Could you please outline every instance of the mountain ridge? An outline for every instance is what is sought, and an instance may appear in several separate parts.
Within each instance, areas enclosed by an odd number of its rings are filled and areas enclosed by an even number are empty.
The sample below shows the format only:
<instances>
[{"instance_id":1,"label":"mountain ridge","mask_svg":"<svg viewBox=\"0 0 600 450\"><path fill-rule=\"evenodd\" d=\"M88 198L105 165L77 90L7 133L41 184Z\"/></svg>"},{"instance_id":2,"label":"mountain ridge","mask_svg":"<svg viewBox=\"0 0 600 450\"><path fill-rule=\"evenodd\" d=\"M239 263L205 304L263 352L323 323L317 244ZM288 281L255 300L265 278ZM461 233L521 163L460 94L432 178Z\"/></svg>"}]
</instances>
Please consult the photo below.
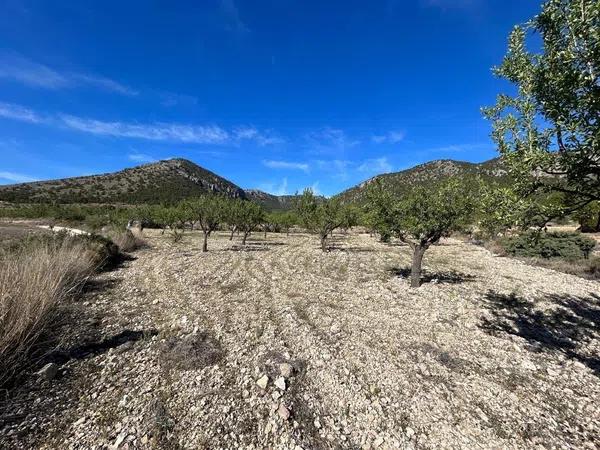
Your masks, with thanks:
<instances>
[{"instance_id":1,"label":"mountain ridge","mask_svg":"<svg viewBox=\"0 0 600 450\"><path fill-rule=\"evenodd\" d=\"M229 180L186 159L174 158L127 168L114 172L51 180L47 180L13 184L0 186L0 201L19 203L149 203L172 202L205 193L215 193L230 197L247 199L260 204L268 210L283 210L292 208L295 195L275 195L256 189L243 189ZM436 181L449 176L480 177L501 180L507 178L507 171L499 157L479 163L444 159L431 161L397 172L376 175L335 195L346 202L360 202L368 185L377 179L394 192L401 193L413 185Z\"/></svg>"}]
</instances>

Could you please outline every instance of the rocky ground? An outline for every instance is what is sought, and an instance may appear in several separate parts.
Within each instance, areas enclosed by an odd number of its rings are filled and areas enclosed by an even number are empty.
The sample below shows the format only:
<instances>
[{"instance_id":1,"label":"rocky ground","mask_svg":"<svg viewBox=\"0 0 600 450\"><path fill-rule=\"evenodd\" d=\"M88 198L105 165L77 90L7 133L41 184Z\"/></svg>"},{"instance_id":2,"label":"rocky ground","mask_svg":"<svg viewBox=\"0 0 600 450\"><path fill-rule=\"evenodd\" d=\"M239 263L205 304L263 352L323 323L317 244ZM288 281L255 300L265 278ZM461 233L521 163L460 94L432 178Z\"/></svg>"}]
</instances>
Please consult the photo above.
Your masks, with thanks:
<instances>
[{"instance_id":1,"label":"rocky ground","mask_svg":"<svg viewBox=\"0 0 600 450\"><path fill-rule=\"evenodd\" d=\"M209 241L209 253L202 253L200 236L194 233L176 245L157 232L147 231L150 248L139 251L120 268L97 276L78 300L66 310L62 332L66 342L50 359L58 368L58 374L30 375L0 409L0 447L5 448L101 449L116 448L214 449L445 448L597 448L600 431L600 283L494 256L482 248L449 239L428 251L425 258L426 284L412 291L404 277L409 260L409 248L378 243L366 233L338 237L334 251L322 253L314 236L270 234L266 240L257 235L245 249L220 234Z\"/></svg>"}]
</instances>

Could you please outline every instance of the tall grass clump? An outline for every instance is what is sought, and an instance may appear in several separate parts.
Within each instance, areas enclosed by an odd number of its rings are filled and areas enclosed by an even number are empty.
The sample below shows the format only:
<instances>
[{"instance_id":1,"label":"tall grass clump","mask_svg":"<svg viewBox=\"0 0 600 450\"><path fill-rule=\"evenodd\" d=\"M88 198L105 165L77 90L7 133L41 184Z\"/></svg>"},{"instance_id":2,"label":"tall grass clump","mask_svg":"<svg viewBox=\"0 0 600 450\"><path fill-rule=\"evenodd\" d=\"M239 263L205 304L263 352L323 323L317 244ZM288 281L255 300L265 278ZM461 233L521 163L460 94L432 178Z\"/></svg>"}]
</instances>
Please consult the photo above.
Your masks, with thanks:
<instances>
[{"instance_id":1,"label":"tall grass clump","mask_svg":"<svg viewBox=\"0 0 600 450\"><path fill-rule=\"evenodd\" d=\"M120 230L112 227L106 234L111 241L116 244L121 252L129 253L142 248L147 247L148 244L137 229L132 229Z\"/></svg>"},{"instance_id":2,"label":"tall grass clump","mask_svg":"<svg viewBox=\"0 0 600 450\"><path fill-rule=\"evenodd\" d=\"M27 365L28 357L32 356L34 348L40 337L54 318L57 304L68 299L77 293L88 278L101 262L105 254L98 253L99 245L90 245L91 240L61 236L42 239L31 239L11 248L0 251L0 385L5 383Z\"/></svg>"}]
</instances>

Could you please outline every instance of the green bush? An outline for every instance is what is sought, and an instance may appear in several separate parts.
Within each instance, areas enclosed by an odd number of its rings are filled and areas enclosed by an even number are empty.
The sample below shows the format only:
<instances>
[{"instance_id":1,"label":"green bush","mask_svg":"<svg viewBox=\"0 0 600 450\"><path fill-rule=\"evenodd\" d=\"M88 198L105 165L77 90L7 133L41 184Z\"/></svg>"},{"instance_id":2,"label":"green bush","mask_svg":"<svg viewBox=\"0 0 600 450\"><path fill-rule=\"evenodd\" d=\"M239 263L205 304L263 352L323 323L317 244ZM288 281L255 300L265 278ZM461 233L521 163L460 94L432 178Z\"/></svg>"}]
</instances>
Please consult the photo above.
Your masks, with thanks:
<instances>
[{"instance_id":1,"label":"green bush","mask_svg":"<svg viewBox=\"0 0 600 450\"><path fill-rule=\"evenodd\" d=\"M518 236L507 238L501 241L501 244L509 255L523 257L539 257L547 259L552 258L577 259L588 258L596 244L595 240L582 235L581 233L571 232L542 232L528 231Z\"/></svg>"}]
</instances>

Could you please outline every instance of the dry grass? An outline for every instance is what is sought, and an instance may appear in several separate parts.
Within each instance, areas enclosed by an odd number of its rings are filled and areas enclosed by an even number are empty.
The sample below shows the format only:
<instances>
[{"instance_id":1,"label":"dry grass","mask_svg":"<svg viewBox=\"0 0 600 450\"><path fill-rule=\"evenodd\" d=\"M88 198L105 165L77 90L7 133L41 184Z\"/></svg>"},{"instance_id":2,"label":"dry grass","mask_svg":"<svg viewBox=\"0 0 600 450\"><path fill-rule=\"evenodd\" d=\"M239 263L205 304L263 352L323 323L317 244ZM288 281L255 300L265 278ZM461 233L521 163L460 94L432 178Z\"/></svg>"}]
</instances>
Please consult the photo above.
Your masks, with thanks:
<instances>
[{"instance_id":1,"label":"dry grass","mask_svg":"<svg viewBox=\"0 0 600 450\"><path fill-rule=\"evenodd\" d=\"M539 258L523 258L522 260L530 265L534 265L550 269L561 272L578 276L589 279L596 280L600 279L600 257L592 257L588 259L583 259L571 260L556 258L547 259Z\"/></svg>"},{"instance_id":2,"label":"dry grass","mask_svg":"<svg viewBox=\"0 0 600 450\"><path fill-rule=\"evenodd\" d=\"M120 251L128 253L147 246L146 242L141 235L141 232L134 230L128 230L117 232L109 233L109 238L119 247Z\"/></svg>"},{"instance_id":3,"label":"dry grass","mask_svg":"<svg viewBox=\"0 0 600 450\"><path fill-rule=\"evenodd\" d=\"M63 240L44 240L26 245L13 251L0 254L0 385L5 382L23 366L26 357L52 318L52 313L57 303L67 298L77 291L96 266L97 256L85 243L72 239Z\"/></svg>"}]
</instances>

